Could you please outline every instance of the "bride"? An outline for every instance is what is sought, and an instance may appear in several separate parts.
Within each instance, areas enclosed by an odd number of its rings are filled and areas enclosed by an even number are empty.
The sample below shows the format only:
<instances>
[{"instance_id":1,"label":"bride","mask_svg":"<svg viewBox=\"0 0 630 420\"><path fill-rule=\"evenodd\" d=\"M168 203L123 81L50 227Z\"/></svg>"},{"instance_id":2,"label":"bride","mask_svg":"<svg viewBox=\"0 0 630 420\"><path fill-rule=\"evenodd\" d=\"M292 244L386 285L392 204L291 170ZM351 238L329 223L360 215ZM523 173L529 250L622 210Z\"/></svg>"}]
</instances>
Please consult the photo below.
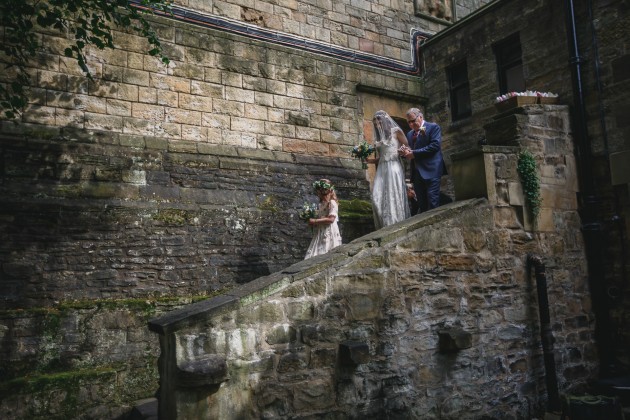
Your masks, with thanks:
<instances>
[{"instance_id":1,"label":"bride","mask_svg":"<svg viewBox=\"0 0 630 420\"><path fill-rule=\"evenodd\" d=\"M377 167L372 190L372 200L375 228L378 229L401 221L411 216L407 195L407 187L405 181L405 172L397 150L402 147L408 147L408 141L402 130L392 118L384 111L380 110L375 113L373 120L375 136L375 142L376 158L368 158L368 163L375 163Z\"/></svg>"}]
</instances>

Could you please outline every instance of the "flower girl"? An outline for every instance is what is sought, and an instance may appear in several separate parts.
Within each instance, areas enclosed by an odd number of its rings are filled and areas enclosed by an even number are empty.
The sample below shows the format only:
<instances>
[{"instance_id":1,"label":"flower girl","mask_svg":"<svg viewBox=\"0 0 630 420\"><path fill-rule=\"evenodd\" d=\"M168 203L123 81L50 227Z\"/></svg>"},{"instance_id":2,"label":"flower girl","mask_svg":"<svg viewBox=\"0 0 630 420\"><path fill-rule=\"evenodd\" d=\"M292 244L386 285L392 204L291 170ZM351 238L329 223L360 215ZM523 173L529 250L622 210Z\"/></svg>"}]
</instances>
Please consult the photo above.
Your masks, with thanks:
<instances>
[{"instance_id":1,"label":"flower girl","mask_svg":"<svg viewBox=\"0 0 630 420\"><path fill-rule=\"evenodd\" d=\"M330 250L342 244L342 241L338 225L338 200L333 186L329 180L325 179L321 179L313 183L313 187L320 200L319 206L316 217L309 219L308 223L315 228L315 232L306 254L305 259L318 255L326 253Z\"/></svg>"}]
</instances>

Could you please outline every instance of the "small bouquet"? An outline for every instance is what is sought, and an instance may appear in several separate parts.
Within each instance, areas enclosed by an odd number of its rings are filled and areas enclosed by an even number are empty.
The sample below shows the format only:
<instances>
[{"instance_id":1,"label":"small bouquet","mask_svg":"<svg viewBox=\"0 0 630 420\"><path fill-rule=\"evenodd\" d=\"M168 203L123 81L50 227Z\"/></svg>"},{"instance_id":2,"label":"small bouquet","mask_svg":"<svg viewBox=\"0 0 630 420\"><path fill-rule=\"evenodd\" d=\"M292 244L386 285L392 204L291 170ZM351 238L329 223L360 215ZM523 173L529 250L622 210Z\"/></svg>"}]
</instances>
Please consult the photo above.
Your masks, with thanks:
<instances>
[{"instance_id":1,"label":"small bouquet","mask_svg":"<svg viewBox=\"0 0 630 420\"><path fill-rule=\"evenodd\" d=\"M302 207L298 214L299 218L307 222L310 218L315 218L317 214L317 205L314 203L308 204L310 203L305 202ZM311 225L311 230L313 230L313 228Z\"/></svg>"},{"instance_id":2,"label":"small bouquet","mask_svg":"<svg viewBox=\"0 0 630 420\"><path fill-rule=\"evenodd\" d=\"M358 145L354 146L351 153L352 156L361 160L363 169L367 169L367 164L366 160L369 156L375 152L374 147L366 142L367 141L363 141Z\"/></svg>"}]
</instances>

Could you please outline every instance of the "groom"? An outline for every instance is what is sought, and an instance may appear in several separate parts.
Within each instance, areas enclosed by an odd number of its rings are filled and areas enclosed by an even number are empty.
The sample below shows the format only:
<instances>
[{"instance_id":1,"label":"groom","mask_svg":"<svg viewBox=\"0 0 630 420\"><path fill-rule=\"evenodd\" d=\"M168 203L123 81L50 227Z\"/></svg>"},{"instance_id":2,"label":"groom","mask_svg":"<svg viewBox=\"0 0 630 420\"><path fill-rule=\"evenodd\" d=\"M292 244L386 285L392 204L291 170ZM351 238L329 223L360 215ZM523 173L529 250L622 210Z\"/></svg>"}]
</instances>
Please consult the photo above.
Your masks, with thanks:
<instances>
[{"instance_id":1,"label":"groom","mask_svg":"<svg viewBox=\"0 0 630 420\"><path fill-rule=\"evenodd\" d=\"M441 127L437 124L424 121L422 112L416 108L411 108L406 112L407 121L411 129L407 134L409 148L401 148L399 155L413 162L411 178L419 205L418 213L438 207L440 199L440 187L441 177L445 171L445 166L441 150Z\"/></svg>"}]
</instances>

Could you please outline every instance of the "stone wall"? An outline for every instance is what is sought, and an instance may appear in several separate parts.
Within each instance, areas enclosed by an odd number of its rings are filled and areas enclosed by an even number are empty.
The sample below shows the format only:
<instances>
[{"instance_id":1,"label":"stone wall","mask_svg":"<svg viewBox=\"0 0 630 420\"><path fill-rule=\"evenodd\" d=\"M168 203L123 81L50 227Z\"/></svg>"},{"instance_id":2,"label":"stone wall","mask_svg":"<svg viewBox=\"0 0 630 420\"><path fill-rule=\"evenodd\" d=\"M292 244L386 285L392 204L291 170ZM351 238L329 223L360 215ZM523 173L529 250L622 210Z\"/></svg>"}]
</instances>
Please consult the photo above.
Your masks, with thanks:
<instances>
[{"instance_id":1,"label":"stone wall","mask_svg":"<svg viewBox=\"0 0 630 420\"><path fill-rule=\"evenodd\" d=\"M243 22L263 28L349 49L360 51L407 62L412 60L410 28L420 29L426 32L436 32L445 27L444 23L424 19L414 15L414 1L405 0L385 1L352 0L268 1L245 2L236 0L202 2L194 0L176 0L175 4L194 10Z\"/></svg>"},{"instance_id":2,"label":"stone wall","mask_svg":"<svg viewBox=\"0 0 630 420\"><path fill-rule=\"evenodd\" d=\"M575 392L598 373L588 276L577 211L575 176L567 106L517 108L500 115L488 127L488 134L501 133L502 145L490 145L453 160L455 191L462 190L459 182L485 187L480 195L488 197L458 201L372 233L314 259L310 259L206 301L193 304L152 320L149 327L160 335L160 417L165 418L287 418L328 415L344 418L540 418L551 403L559 407L558 392ZM545 197L552 196L537 222L528 219L516 164L523 148L535 154ZM544 263L548 286L541 291L533 280L532 255ZM547 293L551 325L541 328L536 293ZM552 336L550 352L554 367L544 364L540 338L548 327ZM459 167L478 158L482 159L476 170L458 179ZM550 177L545 167L552 162L562 176ZM546 374L557 380L558 389L550 390Z\"/></svg>"},{"instance_id":3,"label":"stone wall","mask_svg":"<svg viewBox=\"0 0 630 420\"><path fill-rule=\"evenodd\" d=\"M96 80L90 81L61 53L67 40L50 31L42 35L46 50L33 73L32 101L18 126L2 121L2 240L3 306L8 307L46 305L68 299L187 294L220 289L271 272L300 260L310 238L304 224L295 218L304 200L315 201L309 183L324 175L337 183L341 200L368 199L369 185L358 163L350 157L350 148L360 140L363 127L356 84L381 90L401 90L411 97L422 89L413 77L351 64L285 47L157 18L171 64L168 69L144 54L144 40L131 34L115 33L118 50L89 52L88 62Z\"/></svg>"},{"instance_id":4,"label":"stone wall","mask_svg":"<svg viewBox=\"0 0 630 420\"><path fill-rule=\"evenodd\" d=\"M627 69L628 54L618 48L629 43L629 14L620 12L628 7L623 0L597 4L574 2L579 57L571 57L568 36L566 2L507 0L493 4L461 21L421 45L427 102L426 108L428 119L442 124L447 161L450 165L452 155L476 147L478 143L488 141L485 125L492 124L497 112L493 104L499 92L496 61L492 48L493 44L517 32L521 42L524 78L527 90L552 91L559 95L559 103L571 106L575 145L584 161L576 163L579 183L590 187L577 196L586 231L592 231L591 240L594 292L602 298L597 301L604 331L602 350L613 354L622 363L613 362L623 373L630 364L630 338L626 327L630 305L628 301L630 248L628 241L630 234L630 199L628 161L629 151L626 111L630 105L627 87L630 79ZM470 88L472 116L456 121L451 119L446 68L464 60L467 66ZM578 60L580 65L585 116L579 115L580 105L572 75ZM545 166L545 176L552 180L563 175L554 170L555 162L549 161ZM562 194L558 197L546 196L545 202L568 198Z\"/></svg>"},{"instance_id":5,"label":"stone wall","mask_svg":"<svg viewBox=\"0 0 630 420\"><path fill-rule=\"evenodd\" d=\"M158 385L157 359L160 353L153 336L146 328L147 319L195 301L194 299L159 299L91 300L65 302L54 307L3 311L0 315L1 364L0 409L5 419L41 419L45 418L64 419L77 418L106 419L123 418L130 412L133 402L154 395Z\"/></svg>"},{"instance_id":6,"label":"stone wall","mask_svg":"<svg viewBox=\"0 0 630 420\"><path fill-rule=\"evenodd\" d=\"M4 307L51 306L66 300L163 296L186 296L223 289L278 270L302 259L312 233L296 215L304 201L316 202L310 183L325 175L335 183L344 202L366 198L367 181L350 165L346 169L339 160L319 160L287 153L171 141L160 138L118 135L114 133L86 133L51 129L49 138L34 138L37 129L19 136L6 133L1 147L3 158L1 253L3 280L1 287ZM352 226L357 219L349 215L341 221L347 241L365 232L367 226L357 231Z\"/></svg>"},{"instance_id":7,"label":"stone wall","mask_svg":"<svg viewBox=\"0 0 630 420\"><path fill-rule=\"evenodd\" d=\"M563 233L534 236L516 226L496 226L496 212L484 199L457 202L367 235L318 258L305 261L216 298L191 305L151 321L150 327L160 334L160 418L288 418L323 415L344 418L506 418L533 418L542 415L546 405L545 373L542 358L535 289L527 264L527 254L543 254L549 276L549 300L554 302L552 319L558 380L562 391L576 388L595 373L593 329L582 249Z\"/></svg>"},{"instance_id":8,"label":"stone wall","mask_svg":"<svg viewBox=\"0 0 630 420\"><path fill-rule=\"evenodd\" d=\"M135 398L152 396L156 388L154 359L158 343L138 339L146 314L116 309L129 299L150 302L212 294L279 270L303 259L312 232L296 215L304 201L316 202L310 183L324 175L336 184L342 204L340 224L345 243L372 230L368 176L350 156L351 147L361 139L362 117L357 83L384 92L399 91L416 98L422 87L414 77L192 25L155 18L172 65L167 68L145 53L145 40L132 34L115 32L116 51L88 51L88 62L95 80L90 82L62 52L67 40L52 30L41 33L45 50L29 70L33 78L30 102L18 125L0 120L0 322L3 382L0 398L3 410L16 418L63 415L70 409L82 413L112 413ZM51 339L45 312L63 327ZM142 387L128 391L133 378L147 378ZM64 309L78 304L86 310L77 313ZM63 386L64 377L77 386L71 390ZM107 329L92 321L105 317ZM0 73L1 83L12 75L7 71ZM147 346L142 355L131 350ZM34 392L45 382L42 394Z\"/></svg>"},{"instance_id":9,"label":"stone wall","mask_svg":"<svg viewBox=\"0 0 630 420\"><path fill-rule=\"evenodd\" d=\"M497 113L494 103L499 91L496 61L492 45L515 33L519 33L527 89L560 94L560 103L567 103L571 98L570 79L567 74L568 49L566 45L564 19L562 4L557 2L538 2L523 8L521 2L508 0L492 5L425 42L421 47L424 63L427 99L426 110L428 119L441 123L445 138L445 147L448 151L446 158L450 159L449 154L472 148L486 136L483 128ZM452 122L450 111L449 88L447 81L447 67L466 60L470 89L472 117Z\"/></svg>"}]
</instances>

